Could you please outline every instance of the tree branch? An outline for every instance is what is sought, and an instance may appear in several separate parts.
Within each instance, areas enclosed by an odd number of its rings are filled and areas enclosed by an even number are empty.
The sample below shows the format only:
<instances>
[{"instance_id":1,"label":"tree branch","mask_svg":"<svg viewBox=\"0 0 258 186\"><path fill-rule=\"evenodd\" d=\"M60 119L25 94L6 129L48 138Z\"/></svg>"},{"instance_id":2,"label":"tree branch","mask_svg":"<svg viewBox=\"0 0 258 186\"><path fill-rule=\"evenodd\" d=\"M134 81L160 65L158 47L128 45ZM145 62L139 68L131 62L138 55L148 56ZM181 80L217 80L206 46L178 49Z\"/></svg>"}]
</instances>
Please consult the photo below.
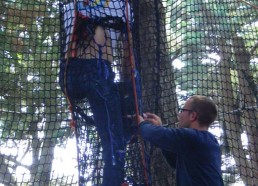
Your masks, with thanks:
<instances>
[{"instance_id":1,"label":"tree branch","mask_svg":"<svg viewBox=\"0 0 258 186\"><path fill-rule=\"evenodd\" d=\"M256 49L258 49L258 42L257 42L254 47L250 50L250 54L253 55Z\"/></svg>"},{"instance_id":2,"label":"tree branch","mask_svg":"<svg viewBox=\"0 0 258 186\"><path fill-rule=\"evenodd\" d=\"M21 166L28 169L31 167L26 165L25 165L15 159L16 158L10 155L0 154L0 158L1 157L5 160L13 162L15 165L16 166Z\"/></svg>"}]
</instances>

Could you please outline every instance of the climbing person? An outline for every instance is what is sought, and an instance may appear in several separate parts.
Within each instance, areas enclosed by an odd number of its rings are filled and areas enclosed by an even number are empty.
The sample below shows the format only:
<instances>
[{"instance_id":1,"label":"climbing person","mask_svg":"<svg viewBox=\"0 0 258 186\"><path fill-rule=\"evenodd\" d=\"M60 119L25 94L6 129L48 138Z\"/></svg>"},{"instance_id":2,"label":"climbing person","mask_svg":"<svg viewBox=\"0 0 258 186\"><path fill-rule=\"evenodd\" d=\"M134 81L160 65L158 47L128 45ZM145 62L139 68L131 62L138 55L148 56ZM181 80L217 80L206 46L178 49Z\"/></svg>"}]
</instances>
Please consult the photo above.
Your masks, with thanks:
<instances>
[{"instance_id":1,"label":"climbing person","mask_svg":"<svg viewBox=\"0 0 258 186\"><path fill-rule=\"evenodd\" d=\"M151 113L146 113L142 116L138 115L139 126L140 132L144 140L148 141L154 145L162 149L163 154L168 163L171 167L176 169L176 181L178 186L222 186L223 184L221 169L221 153L219 144L214 135L207 130L216 118L217 114L217 108L213 101L207 97L198 95L194 95L187 100L183 108L179 109L178 120L179 120L178 124L179 128L170 128L162 127L162 121L158 115Z\"/></svg>"},{"instance_id":2,"label":"climbing person","mask_svg":"<svg viewBox=\"0 0 258 186\"><path fill-rule=\"evenodd\" d=\"M124 182L125 174L124 170L126 146L129 141L131 136L126 130L127 120L125 112L134 112L133 104L129 103L132 100L126 101L124 98L132 97L132 93L126 87L127 83L116 83L114 79L119 78L122 80L131 80L130 74L123 74L117 77L111 65L115 61L114 56L114 50L117 46L117 41L122 39L123 47L123 61L126 62L123 73L127 73L130 63L130 56L134 60L130 55L131 45L131 34L126 32L126 23L131 20L129 4L124 1L114 0L102 0L98 1L90 0L86 0L67 3L64 7L64 27L65 33L64 46L64 55L60 65L60 85L62 90L68 98L72 112L77 112L74 108L75 102L88 102L93 115L94 124L101 140L102 152L102 157L104 162L102 186L120 186ZM124 104L131 108L124 108Z\"/></svg>"}]
</instances>

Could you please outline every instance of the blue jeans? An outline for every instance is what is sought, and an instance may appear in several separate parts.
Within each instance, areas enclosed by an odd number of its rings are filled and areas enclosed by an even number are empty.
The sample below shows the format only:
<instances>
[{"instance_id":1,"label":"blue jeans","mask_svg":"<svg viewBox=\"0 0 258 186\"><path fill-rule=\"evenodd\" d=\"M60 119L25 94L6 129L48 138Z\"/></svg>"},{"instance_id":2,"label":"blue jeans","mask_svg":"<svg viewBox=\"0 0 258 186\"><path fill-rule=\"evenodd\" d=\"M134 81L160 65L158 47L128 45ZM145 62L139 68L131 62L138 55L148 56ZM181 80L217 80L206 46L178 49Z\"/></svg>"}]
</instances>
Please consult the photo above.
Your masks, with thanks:
<instances>
[{"instance_id":1,"label":"blue jeans","mask_svg":"<svg viewBox=\"0 0 258 186\"><path fill-rule=\"evenodd\" d=\"M115 73L111 70L111 65L108 61L95 59L85 59L71 58L67 67L66 74L66 90L70 100L82 100L86 98L89 102L98 134L100 137L103 150L104 169L103 178L103 186L120 186L124 181L124 168L125 162L124 158L125 154L127 139L125 131L124 132L120 94L117 86L114 82ZM65 72L64 74L65 62L62 62L60 72L60 84L63 91L64 91L64 80Z\"/></svg>"}]
</instances>

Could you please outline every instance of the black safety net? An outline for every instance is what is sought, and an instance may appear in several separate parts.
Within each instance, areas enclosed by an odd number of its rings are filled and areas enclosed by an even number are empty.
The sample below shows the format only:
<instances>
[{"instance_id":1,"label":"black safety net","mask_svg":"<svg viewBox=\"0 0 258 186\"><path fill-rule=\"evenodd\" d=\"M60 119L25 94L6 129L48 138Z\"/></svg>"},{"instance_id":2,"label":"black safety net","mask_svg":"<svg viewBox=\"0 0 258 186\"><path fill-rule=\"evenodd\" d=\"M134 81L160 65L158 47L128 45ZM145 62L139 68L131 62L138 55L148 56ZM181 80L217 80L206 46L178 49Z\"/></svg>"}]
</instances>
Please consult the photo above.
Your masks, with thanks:
<instances>
[{"instance_id":1,"label":"black safety net","mask_svg":"<svg viewBox=\"0 0 258 186\"><path fill-rule=\"evenodd\" d=\"M254 0L188 0L184 1L168 0L77 0L73 1L35 0L2 0L0 8L0 161L0 186L44 186L48 185L113 186L164 186L177 185L175 172L164 159L160 149L144 141L139 133L137 123L131 119L132 115L153 112L161 117L164 127L177 127L177 112L191 95L206 95L217 104L219 113L217 119L208 130L216 136L221 148L223 181L225 185L257 185L258 179L258 2Z\"/></svg>"}]
</instances>

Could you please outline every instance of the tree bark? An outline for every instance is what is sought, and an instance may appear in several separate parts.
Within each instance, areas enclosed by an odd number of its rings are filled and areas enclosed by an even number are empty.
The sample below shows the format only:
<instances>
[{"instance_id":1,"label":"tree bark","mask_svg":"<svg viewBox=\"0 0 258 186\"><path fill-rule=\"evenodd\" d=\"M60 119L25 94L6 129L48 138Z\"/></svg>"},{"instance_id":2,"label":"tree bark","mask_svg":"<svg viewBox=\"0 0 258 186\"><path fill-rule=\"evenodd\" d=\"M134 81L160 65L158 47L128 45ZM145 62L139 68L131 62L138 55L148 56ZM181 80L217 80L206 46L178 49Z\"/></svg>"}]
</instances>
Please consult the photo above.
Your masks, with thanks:
<instances>
[{"instance_id":1,"label":"tree bark","mask_svg":"<svg viewBox=\"0 0 258 186\"><path fill-rule=\"evenodd\" d=\"M3 185L15 186L16 184L15 178L14 177L9 170L10 165L7 163L5 162L9 160L7 159L6 159L4 155L0 154L0 166L1 164L0 169L0 183L5 184Z\"/></svg>"},{"instance_id":2,"label":"tree bark","mask_svg":"<svg viewBox=\"0 0 258 186\"><path fill-rule=\"evenodd\" d=\"M143 111L147 111L156 113L162 118L163 122L174 126L176 119L177 98L176 98L173 68L171 64L171 57L168 50L168 43L165 30L165 12L161 1L157 0L143 0L138 3L139 8L137 14L136 22L138 22L139 29L138 35L139 41L136 43L139 43L137 50L139 53L140 71L142 83ZM151 159L151 166L152 186L171 186L175 181L175 176L162 157L161 151L155 147L151 147L150 151L149 151Z\"/></svg>"},{"instance_id":3,"label":"tree bark","mask_svg":"<svg viewBox=\"0 0 258 186\"><path fill-rule=\"evenodd\" d=\"M257 96L256 86L254 82L250 68L249 68L251 57L250 53L246 49L243 38L235 36L233 39L234 56L236 61L240 89L239 90L240 94L242 114L243 120L243 127L247 134L248 142L248 153L250 156L250 160L249 165L251 169L249 176L248 174L248 179L253 179L252 185L255 185L255 183L258 183L258 169L257 171L258 165L258 130L257 126L258 120L258 115L256 107L257 101L255 97Z\"/></svg>"},{"instance_id":4,"label":"tree bark","mask_svg":"<svg viewBox=\"0 0 258 186\"><path fill-rule=\"evenodd\" d=\"M223 115L220 115L220 120L225 123L224 133L226 133L228 145L231 152L235 160L237 168L239 172L240 176L244 183L249 185L253 182L248 176L252 174L252 170L250 168L249 163L247 159L246 154L243 148L241 137L242 131L241 121L240 116L238 111L239 105L234 102L234 94L233 96L234 91L232 86L231 75L231 68L230 64L232 55L230 51L231 47L227 45L226 41L222 39L219 40L220 54L221 59L219 65L220 69L221 87L221 92L219 92L221 99L218 105Z\"/></svg>"}]
</instances>

